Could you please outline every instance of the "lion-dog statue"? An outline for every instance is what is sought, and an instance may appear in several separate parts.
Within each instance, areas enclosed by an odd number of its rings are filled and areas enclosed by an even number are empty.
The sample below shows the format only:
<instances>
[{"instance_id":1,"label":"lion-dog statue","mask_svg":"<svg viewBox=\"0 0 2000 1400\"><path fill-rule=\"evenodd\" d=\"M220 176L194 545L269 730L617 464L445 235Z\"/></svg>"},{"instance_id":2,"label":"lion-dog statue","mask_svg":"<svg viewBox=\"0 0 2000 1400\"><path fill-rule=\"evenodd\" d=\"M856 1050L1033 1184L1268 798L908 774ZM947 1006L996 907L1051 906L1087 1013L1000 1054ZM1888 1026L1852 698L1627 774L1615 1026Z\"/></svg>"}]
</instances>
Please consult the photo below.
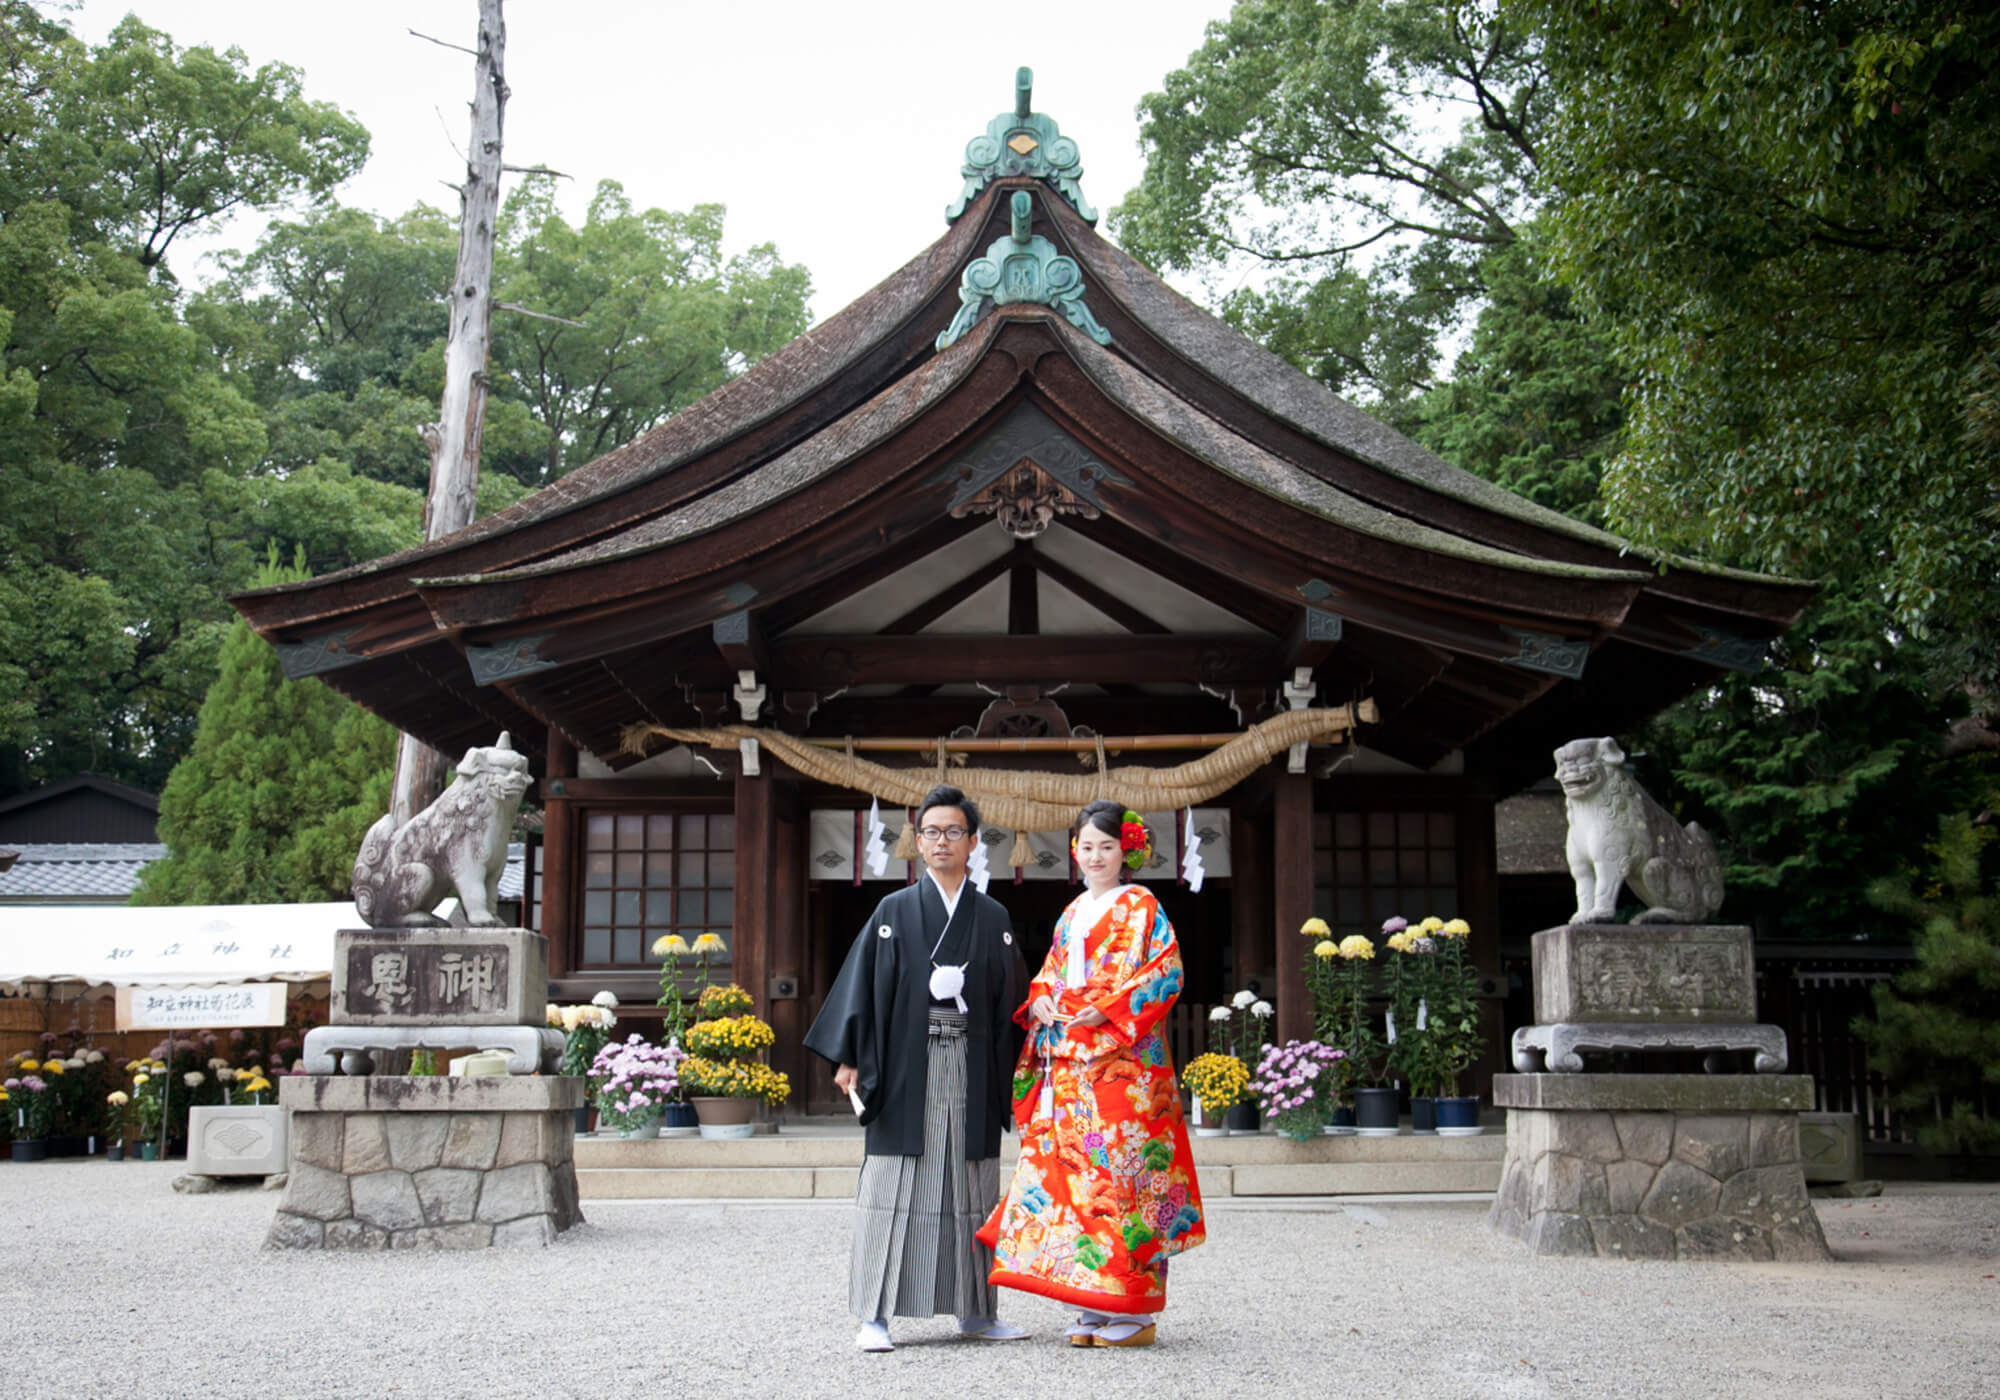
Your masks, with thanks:
<instances>
[{"instance_id":1,"label":"lion-dog statue","mask_svg":"<svg viewBox=\"0 0 2000 1400\"><path fill-rule=\"evenodd\" d=\"M469 926L496 927L502 922L496 913L498 883L505 866L509 836L523 798L531 782L528 757L512 749L509 735L503 732L495 746L469 749L457 766L455 780L435 801L398 828L391 812L369 828L353 868L353 896L360 915L371 928L436 926L443 922L429 912L455 888Z\"/></svg>"},{"instance_id":2,"label":"lion-dog statue","mask_svg":"<svg viewBox=\"0 0 2000 1400\"><path fill-rule=\"evenodd\" d=\"M1555 749L1556 777L1564 792L1568 826L1565 854L1575 885L1577 905L1569 923L1606 923L1614 919L1621 884L1628 885L1648 907L1633 922L1703 924L1721 907L1724 891L1720 863L1709 835L1694 821L1680 827L1624 768L1626 754L1611 738L1583 738Z\"/></svg>"}]
</instances>

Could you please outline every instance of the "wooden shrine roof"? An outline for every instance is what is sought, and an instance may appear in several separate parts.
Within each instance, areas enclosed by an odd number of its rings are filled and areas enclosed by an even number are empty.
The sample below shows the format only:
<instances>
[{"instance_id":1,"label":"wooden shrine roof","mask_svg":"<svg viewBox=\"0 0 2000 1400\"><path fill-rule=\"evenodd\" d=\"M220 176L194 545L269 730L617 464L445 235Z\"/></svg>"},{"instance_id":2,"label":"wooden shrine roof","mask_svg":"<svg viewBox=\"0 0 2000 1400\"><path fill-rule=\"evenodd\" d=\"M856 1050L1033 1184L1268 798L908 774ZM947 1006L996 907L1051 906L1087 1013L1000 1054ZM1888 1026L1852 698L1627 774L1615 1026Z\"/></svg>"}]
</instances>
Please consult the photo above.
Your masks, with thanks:
<instances>
[{"instance_id":1,"label":"wooden shrine roof","mask_svg":"<svg viewBox=\"0 0 2000 1400\"><path fill-rule=\"evenodd\" d=\"M938 733L975 722L995 694L1064 688L1069 719L1119 731L1232 727L1283 703L1284 683L1309 671L1321 703L1372 695L1383 715L1363 742L1422 767L1459 748L1511 784L1546 771L1551 747L1582 732L1614 732L1757 654L1804 607L1811 585L1654 556L1454 468L1201 311L1107 242L1045 181L994 179L936 243L839 314L652 431L513 506L441 540L315 580L242 594L232 601L299 675L313 674L448 753L506 729L531 753L549 725L616 766L618 734L634 720L682 725L736 718L730 687L747 670L766 688L763 721L807 733ZM1080 268L1082 305L961 299L967 266L1029 249ZM1057 522L1047 534L965 549L1024 481ZM1170 593L1229 621L1197 631L1160 622L1147 603ZM828 634L813 621L845 600L871 599L860 630Z\"/></svg>"}]
</instances>

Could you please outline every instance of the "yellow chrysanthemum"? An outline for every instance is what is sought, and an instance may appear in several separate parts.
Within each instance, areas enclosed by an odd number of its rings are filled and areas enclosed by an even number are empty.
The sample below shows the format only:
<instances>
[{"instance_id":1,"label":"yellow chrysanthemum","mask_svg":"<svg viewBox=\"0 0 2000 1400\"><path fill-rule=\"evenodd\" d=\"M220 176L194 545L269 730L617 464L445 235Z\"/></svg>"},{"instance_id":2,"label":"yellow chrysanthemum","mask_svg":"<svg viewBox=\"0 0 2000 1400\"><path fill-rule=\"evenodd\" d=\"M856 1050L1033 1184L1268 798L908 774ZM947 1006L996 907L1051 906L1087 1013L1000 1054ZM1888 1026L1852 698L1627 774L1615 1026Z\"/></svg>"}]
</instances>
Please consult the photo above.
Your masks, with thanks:
<instances>
[{"instance_id":1,"label":"yellow chrysanthemum","mask_svg":"<svg viewBox=\"0 0 2000 1400\"><path fill-rule=\"evenodd\" d=\"M679 933L665 935L654 942L651 949L655 956L662 957L687 955L691 950L688 943Z\"/></svg>"},{"instance_id":2,"label":"yellow chrysanthemum","mask_svg":"<svg viewBox=\"0 0 2000 1400\"><path fill-rule=\"evenodd\" d=\"M1301 935L1322 939L1327 937L1331 931L1326 922L1322 919L1316 916L1307 920L1299 930Z\"/></svg>"},{"instance_id":3,"label":"yellow chrysanthemum","mask_svg":"<svg viewBox=\"0 0 2000 1400\"><path fill-rule=\"evenodd\" d=\"M720 935L713 932L705 932L697 937L692 947L692 951L701 953L726 951L726 945Z\"/></svg>"},{"instance_id":4,"label":"yellow chrysanthemum","mask_svg":"<svg viewBox=\"0 0 2000 1400\"><path fill-rule=\"evenodd\" d=\"M1442 932L1449 936L1456 937L1465 937L1470 935L1470 926L1465 920L1456 918L1445 923L1442 927Z\"/></svg>"},{"instance_id":5,"label":"yellow chrysanthemum","mask_svg":"<svg viewBox=\"0 0 2000 1400\"><path fill-rule=\"evenodd\" d=\"M1330 959L1338 955L1338 945L1330 939L1323 939L1314 945L1313 952L1315 957L1323 960Z\"/></svg>"},{"instance_id":6,"label":"yellow chrysanthemum","mask_svg":"<svg viewBox=\"0 0 2000 1400\"><path fill-rule=\"evenodd\" d=\"M1434 915L1425 919L1420 926L1425 933L1436 933L1444 928L1444 921Z\"/></svg>"},{"instance_id":7,"label":"yellow chrysanthemum","mask_svg":"<svg viewBox=\"0 0 2000 1400\"><path fill-rule=\"evenodd\" d=\"M122 1091L113 1090L107 1096L107 1102L114 1105L122 1106L130 1102L129 1095Z\"/></svg>"},{"instance_id":8,"label":"yellow chrysanthemum","mask_svg":"<svg viewBox=\"0 0 2000 1400\"><path fill-rule=\"evenodd\" d=\"M42 1067L39 1061L32 1059L23 1059L19 1065L19 1069L25 1072L33 1072L38 1070Z\"/></svg>"},{"instance_id":9,"label":"yellow chrysanthemum","mask_svg":"<svg viewBox=\"0 0 2000 1400\"><path fill-rule=\"evenodd\" d=\"M1374 944L1365 935L1353 934L1342 939L1337 949L1339 956L1345 959L1372 959L1375 955Z\"/></svg>"},{"instance_id":10,"label":"yellow chrysanthemum","mask_svg":"<svg viewBox=\"0 0 2000 1400\"><path fill-rule=\"evenodd\" d=\"M62 1061L51 1060L44 1063L42 1067L44 1073L59 1077L67 1071Z\"/></svg>"},{"instance_id":11,"label":"yellow chrysanthemum","mask_svg":"<svg viewBox=\"0 0 2000 1400\"><path fill-rule=\"evenodd\" d=\"M143 1088L150 1080L150 1074L142 1072L135 1074L132 1081L135 1089Z\"/></svg>"}]
</instances>

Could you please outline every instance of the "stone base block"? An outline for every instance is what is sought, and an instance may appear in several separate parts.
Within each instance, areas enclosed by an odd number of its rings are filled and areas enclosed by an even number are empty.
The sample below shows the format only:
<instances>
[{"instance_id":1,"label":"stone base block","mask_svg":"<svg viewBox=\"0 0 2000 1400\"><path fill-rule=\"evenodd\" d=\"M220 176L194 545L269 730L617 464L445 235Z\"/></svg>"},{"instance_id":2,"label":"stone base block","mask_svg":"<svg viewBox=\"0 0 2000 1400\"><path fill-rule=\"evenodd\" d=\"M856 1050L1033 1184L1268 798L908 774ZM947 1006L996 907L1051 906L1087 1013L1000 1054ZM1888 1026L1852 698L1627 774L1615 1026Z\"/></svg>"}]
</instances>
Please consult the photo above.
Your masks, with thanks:
<instances>
[{"instance_id":1,"label":"stone base block","mask_svg":"<svg viewBox=\"0 0 2000 1400\"><path fill-rule=\"evenodd\" d=\"M287 1170L288 1135L287 1110L276 1106L219 1106L191 1108L189 1116L188 1173L203 1176L268 1176Z\"/></svg>"},{"instance_id":2,"label":"stone base block","mask_svg":"<svg viewBox=\"0 0 2000 1400\"><path fill-rule=\"evenodd\" d=\"M266 1241L268 1248L381 1249L457 1249L552 1242L560 1232L582 1222L574 1165L573 1110L582 1103L582 1081L564 1078L490 1078L459 1080L431 1077L292 1077L280 1088L284 1104L292 1110L287 1188Z\"/></svg>"},{"instance_id":3,"label":"stone base block","mask_svg":"<svg viewBox=\"0 0 2000 1400\"><path fill-rule=\"evenodd\" d=\"M1532 937L1535 1018L1538 1023L1750 1023L1756 1020L1754 952L1751 928L1744 926L1648 924L1571 924L1536 932Z\"/></svg>"},{"instance_id":4,"label":"stone base block","mask_svg":"<svg viewBox=\"0 0 2000 1400\"><path fill-rule=\"evenodd\" d=\"M1801 1260L1829 1258L1821 1227L1807 1195L1801 1160L1797 1111L1734 1107L1614 1107L1637 1097L1627 1085L1624 1092L1606 1092L1604 1107L1508 1108L1507 1153L1488 1224L1543 1254L1702 1260ZM1679 1079L1703 1076L1584 1076L1559 1076L1572 1084L1603 1078Z\"/></svg>"},{"instance_id":5,"label":"stone base block","mask_svg":"<svg viewBox=\"0 0 2000 1400\"><path fill-rule=\"evenodd\" d=\"M1858 1116L1854 1113L1803 1112L1799 1116L1800 1147L1805 1179L1809 1182L1851 1182L1862 1178L1864 1143Z\"/></svg>"},{"instance_id":6,"label":"stone base block","mask_svg":"<svg viewBox=\"0 0 2000 1400\"><path fill-rule=\"evenodd\" d=\"M1717 1051L1746 1050L1755 1052L1754 1067L1759 1074L1780 1074L1788 1065L1787 1037L1783 1028L1769 1024L1727 1024L1677 1025L1642 1023L1593 1022L1541 1024L1517 1028L1511 1040L1511 1059L1517 1072L1532 1073L1543 1067L1557 1073L1580 1073L1586 1068L1580 1052L1651 1050L1686 1051L1715 1056Z\"/></svg>"},{"instance_id":7,"label":"stone base block","mask_svg":"<svg viewBox=\"0 0 2000 1400\"><path fill-rule=\"evenodd\" d=\"M321 1076L343 1072L356 1076L370 1075L375 1052L423 1048L442 1050L471 1046L481 1050L494 1050L507 1054L509 1075L555 1074L560 1065L564 1037L562 1031L538 1026L459 1025L420 1026L328 1026L308 1030L304 1039L303 1058L308 1075Z\"/></svg>"}]
</instances>

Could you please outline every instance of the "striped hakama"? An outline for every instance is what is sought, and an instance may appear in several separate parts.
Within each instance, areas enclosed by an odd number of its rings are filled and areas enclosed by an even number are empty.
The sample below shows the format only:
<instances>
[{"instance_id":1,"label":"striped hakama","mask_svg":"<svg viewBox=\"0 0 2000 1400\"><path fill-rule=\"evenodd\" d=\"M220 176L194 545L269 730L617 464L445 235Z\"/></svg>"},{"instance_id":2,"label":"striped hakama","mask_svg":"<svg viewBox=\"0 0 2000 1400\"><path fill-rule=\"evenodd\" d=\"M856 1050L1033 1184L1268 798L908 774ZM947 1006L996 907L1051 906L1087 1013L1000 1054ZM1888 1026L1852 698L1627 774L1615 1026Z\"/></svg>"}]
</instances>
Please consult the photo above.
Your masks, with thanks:
<instances>
[{"instance_id":1,"label":"striped hakama","mask_svg":"<svg viewBox=\"0 0 2000 1400\"><path fill-rule=\"evenodd\" d=\"M858 1210L851 1262L850 1308L858 1318L955 1316L989 1318L995 1315L991 1252L972 1238L1000 1196L997 1159L966 1161L966 1015L933 1006L930 1010L922 1156L866 1156L861 1170L856 1197Z\"/></svg>"}]
</instances>

